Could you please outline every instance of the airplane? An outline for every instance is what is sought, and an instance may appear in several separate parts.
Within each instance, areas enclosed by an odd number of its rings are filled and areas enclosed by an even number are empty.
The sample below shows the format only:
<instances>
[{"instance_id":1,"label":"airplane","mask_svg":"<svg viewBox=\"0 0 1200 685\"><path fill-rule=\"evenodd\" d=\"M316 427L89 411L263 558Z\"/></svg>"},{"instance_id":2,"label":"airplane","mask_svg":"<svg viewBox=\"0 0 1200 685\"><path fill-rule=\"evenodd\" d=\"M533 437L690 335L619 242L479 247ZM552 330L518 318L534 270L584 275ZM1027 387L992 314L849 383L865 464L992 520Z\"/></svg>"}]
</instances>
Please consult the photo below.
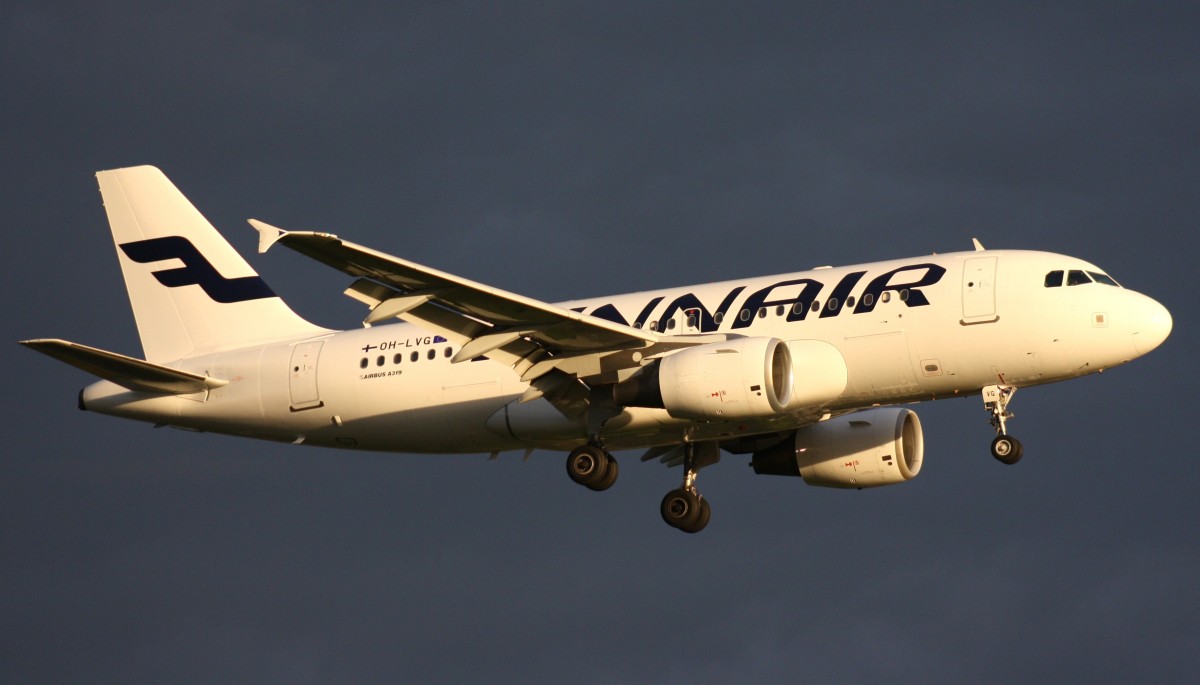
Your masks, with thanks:
<instances>
[{"instance_id":1,"label":"airplane","mask_svg":"<svg viewBox=\"0 0 1200 685\"><path fill-rule=\"evenodd\" d=\"M1005 465L1018 462L1024 447L1008 430L1015 390L1098 373L1148 353L1163 343L1174 325L1168 309L1149 297L1121 286L1099 266L1048 251L974 250L549 304L369 249L325 232L286 231L253 219L260 254L280 244L351 276L346 294L369 308L360 330L335 331L314 325L293 312L157 167L143 166L98 172L97 177L144 353L142 359L58 339L21 340L21 344L100 377L79 392L79 409L173 427L313 446L391 452L491 454L539 449L564 451L569 479L595 492L611 488L620 472L612 451L645 449L641 459L682 467L683 481L660 502L661 517L676 529L695 534L711 521L711 505L696 487L698 472L728 454L748 455L755 473L798 477L811 486L859 489L905 482L919 474L924 454L922 426L915 412L901 404L979 395L995 432L990 453Z\"/></svg>"}]
</instances>

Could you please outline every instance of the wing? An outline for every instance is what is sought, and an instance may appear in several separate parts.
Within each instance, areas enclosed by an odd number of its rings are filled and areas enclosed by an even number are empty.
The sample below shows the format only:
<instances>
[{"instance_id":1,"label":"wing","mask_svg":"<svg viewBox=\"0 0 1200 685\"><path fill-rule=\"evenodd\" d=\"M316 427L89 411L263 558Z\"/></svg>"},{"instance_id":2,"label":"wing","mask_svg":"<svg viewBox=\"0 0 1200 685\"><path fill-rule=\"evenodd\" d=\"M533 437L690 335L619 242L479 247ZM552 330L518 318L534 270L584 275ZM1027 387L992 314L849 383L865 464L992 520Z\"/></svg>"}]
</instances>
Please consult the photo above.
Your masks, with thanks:
<instances>
[{"instance_id":1,"label":"wing","mask_svg":"<svg viewBox=\"0 0 1200 685\"><path fill-rule=\"evenodd\" d=\"M453 361L462 362L484 355L514 367L524 380L535 384L522 400L542 396L552 388L577 379L593 384L613 383L630 376L652 357L680 348L726 339L724 335L666 336L602 319L508 292L360 246L327 233L285 231L253 219L249 221L260 233L259 253L279 243L359 279L345 293L372 308L364 322L365 326L394 317L415 323L462 346Z\"/></svg>"}]
</instances>

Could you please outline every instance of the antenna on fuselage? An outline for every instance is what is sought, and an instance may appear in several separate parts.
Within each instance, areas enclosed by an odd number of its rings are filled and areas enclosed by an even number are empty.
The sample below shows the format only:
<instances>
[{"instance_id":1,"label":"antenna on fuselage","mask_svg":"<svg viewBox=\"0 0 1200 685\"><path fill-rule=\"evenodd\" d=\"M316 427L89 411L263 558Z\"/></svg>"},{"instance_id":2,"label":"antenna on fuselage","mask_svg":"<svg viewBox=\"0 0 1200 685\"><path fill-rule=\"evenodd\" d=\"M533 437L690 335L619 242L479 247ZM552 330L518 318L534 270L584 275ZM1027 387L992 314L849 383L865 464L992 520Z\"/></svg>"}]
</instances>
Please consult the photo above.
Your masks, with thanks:
<instances>
[{"instance_id":1,"label":"antenna on fuselage","mask_svg":"<svg viewBox=\"0 0 1200 685\"><path fill-rule=\"evenodd\" d=\"M974 247L975 251L985 251L984 247L978 239L973 237L972 240Z\"/></svg>"}]
</instances>

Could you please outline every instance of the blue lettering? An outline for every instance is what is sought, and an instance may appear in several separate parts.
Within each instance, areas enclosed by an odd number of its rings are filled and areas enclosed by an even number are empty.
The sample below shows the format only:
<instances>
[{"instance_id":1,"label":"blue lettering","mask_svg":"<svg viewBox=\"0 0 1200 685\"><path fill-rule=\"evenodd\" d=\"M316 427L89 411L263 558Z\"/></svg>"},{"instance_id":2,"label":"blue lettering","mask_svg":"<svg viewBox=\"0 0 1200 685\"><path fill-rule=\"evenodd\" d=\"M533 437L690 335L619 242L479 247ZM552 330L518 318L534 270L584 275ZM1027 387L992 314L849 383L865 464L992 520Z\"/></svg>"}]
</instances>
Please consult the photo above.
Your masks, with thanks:
<instances>
[{"instance_id":1,"label":"blue lettering","mask_svg":"<svg viewBox=\"0 0 1200 685\"><path fill-rule=\"evenodd\" d=\"M788 305L787 322L802 320L807 316L809 306L814 301L824 285L818 281L806 278L785 281L768 286L750 295L743 305L743 309L749 310L750 316L744 319L739 316L733 325L734 330L749 327L753 322L758 310L764 307L783 305ZM789 298L768 300L768 297L774 289L792 285L800 285L804 286L796 297Z\"/></svg>"},{"instance_id":2,"label":"blue lettering","mask_svg":"<svg viewBox=\"0 0 1200 685\"><path fill-rule=\"evenodd\" d=\"M665 311L659 318L658 329L663 331L666 324L678 311L698 310L700 320L695 323L701 332L708 332L715 331L718 326L714 318L715 313L723 316L732 304L737 295L744 290L746 286L738 286L731 290L722 301L715 312L711 313L693 293L687 293L678 297L668 305Z\"/></svg>"},{"instance_id":3,"label":"blue lettering","mask_svg":"<svg viewBox=\"0 0 1200 685\"><path fill-rule=\"evenodd\" d=\"M836 316L841 310L841 305L845 303L852 290L866 273L865 271L850 272L839 282L830 295L826 306L821 310L820 318L824 318ZM832 308L827 304L832 301L836 305Z\"/></svg>"},{"instance_id":4,"label":"blue lettering","mask_svg":"<svg viewBox=\"0 0 1200 685\"><path fill-rule=\"evenodd\" d=\"M900 267L872 279L860 298L854 310L855 314L872 311L878 302L881 294L886 291L908 291L907 298L902 298L907 306L912 307L929 305L928 299L918 288L932 285L940 281L947 270L937 264L925 263ZM911 271L923 272L918 279L893 283L892 279L899 274Z\"/></svg>"}]
</instances>

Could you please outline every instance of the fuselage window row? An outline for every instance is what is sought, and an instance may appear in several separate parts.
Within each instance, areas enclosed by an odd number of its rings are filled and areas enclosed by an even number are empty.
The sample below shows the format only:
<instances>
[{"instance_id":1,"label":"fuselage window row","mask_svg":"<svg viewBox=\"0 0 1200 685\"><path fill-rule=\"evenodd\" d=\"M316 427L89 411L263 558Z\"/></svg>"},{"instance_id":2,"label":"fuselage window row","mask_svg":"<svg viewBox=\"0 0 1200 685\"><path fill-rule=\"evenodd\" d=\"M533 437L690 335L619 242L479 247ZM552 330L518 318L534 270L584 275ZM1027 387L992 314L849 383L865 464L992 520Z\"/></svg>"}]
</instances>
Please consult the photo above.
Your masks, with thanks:
<instances>
[{"instance_id":1,"label":"fuselage window row","mask_svg":"<svg viewBox=\"0 0 1200 685\"><path fill-rule=\"evenodd\" d=\"M427 359L432 360L437 358L437 348L429 348L426 353ZM443 349L442 356L448 359L453 356L453 348L448 346ZM403 356L401 353L396 353L391 360L394 365L402 364ZM370 364L370 357L362 357L360 361L360 369L366 369ZM420 351L413 351L410 355L410 362L416 362L420 360ZM382 366L385 364L386 358L383 354L376 358L376 366Z\"/></svg>"},{"instance_id":2,"label":"fuselage window row","mask_svg":"<svg viewBox=\"0 0 1200 685\"><path fill-rule=\"evenodd\" d=\"M739 321L746 322L755 317L766 318L770 311L770 307L760 307L756 311L746 308L741 309L737 316ZM798 316L807 308L813 313L821 312L822 306L821 300L814 300L810 303L795 302L790 309L791 313ZM833 296L824 304L829 311L837 311L840 307L853 308L858 301L855 296L849 295L843 303ZM687 310L685 324L687 330L693 330L699 327L700 319L698 314L689 313L696 310ZM633 323L634 328L642 329L644 327L651 331L657 332L660 328L658 321L654 320L647 322L638 320ZM861 304L866 307L872 307L876 299L872 293L864 293L861 299ZM725 312L719 311L712 315L713 324L720 328L725 319ZM774 307L775 316L783 318L790 310L781 304ZM677 323L673 318L667 320L662 327L663 331L675 330ZM891 299L891 291L883 291L879 298L880 303L888 303ZM899 300L906 302L909 298L909 290L905 288L898 291ZM1049 287L1049 276L1047 276L1047 287Z\"/></svg>"}]
</instances>

